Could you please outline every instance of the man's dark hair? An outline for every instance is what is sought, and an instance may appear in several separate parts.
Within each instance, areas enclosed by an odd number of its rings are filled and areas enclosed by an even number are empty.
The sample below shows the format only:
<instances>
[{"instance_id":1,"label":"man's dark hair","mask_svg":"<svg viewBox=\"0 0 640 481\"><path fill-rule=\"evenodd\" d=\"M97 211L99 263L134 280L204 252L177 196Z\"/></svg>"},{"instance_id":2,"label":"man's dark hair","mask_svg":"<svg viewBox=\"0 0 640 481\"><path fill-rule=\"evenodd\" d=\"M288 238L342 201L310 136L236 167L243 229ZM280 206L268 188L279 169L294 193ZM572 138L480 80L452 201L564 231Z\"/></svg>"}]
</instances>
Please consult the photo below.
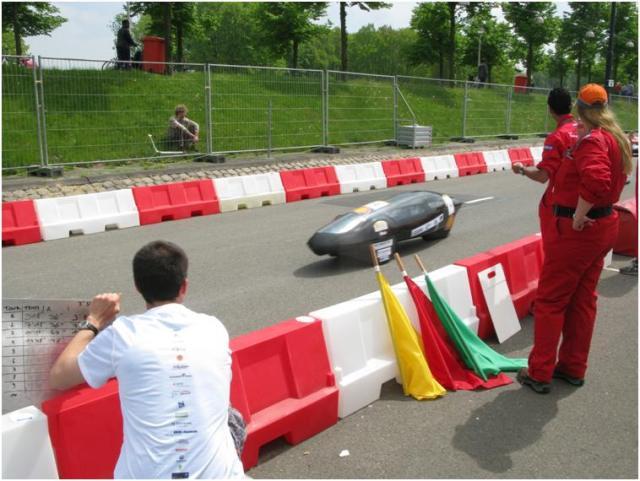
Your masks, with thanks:
<instances>
[{"instance_id":1,"label":"man's dark hair","mask_svg":"<svg viewBox=\"0 0 640 481\"><path fill-rule=\"evenodd\" d=\"M566 89L558 87L550 91L547 102L548 105L553 112L558 115L562 115L569 114L571 111L572 102L570 93Z\"/></svg>"},{"instance_id":2,"label":"man's dark hair","mask_svg":"<svg viewBox=\"0 0 640 481\"><path fill-rule=\"evenodd\" d=\"M122 27L128 28L130 25L130 24L129 20L125 19L123 20L122 21Z\"/></svg>"},{"instance_id":3,"label":"man's dark hair","mask_svg":"<svg viewBox=\"0 0 640 481\"><path fill-rule=\"evenodd\" d=\"M177 298L180 288L187 276L188 264L188 259L182 248L170 242L164 241L153 241L142 247L135 255L133 261L133 271L135 285L147 303L152 303L156 301L170 301Z\"/></svg>"}]
</instances>

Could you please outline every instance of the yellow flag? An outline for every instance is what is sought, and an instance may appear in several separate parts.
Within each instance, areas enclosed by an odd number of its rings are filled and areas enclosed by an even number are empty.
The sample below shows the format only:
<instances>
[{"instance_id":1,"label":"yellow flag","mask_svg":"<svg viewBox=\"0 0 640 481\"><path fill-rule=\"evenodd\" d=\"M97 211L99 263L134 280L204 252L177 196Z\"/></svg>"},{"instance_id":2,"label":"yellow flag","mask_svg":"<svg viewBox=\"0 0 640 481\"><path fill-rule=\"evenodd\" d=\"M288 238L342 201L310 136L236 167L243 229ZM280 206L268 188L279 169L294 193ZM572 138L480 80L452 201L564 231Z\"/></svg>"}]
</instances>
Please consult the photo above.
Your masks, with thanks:
<instances>
[{"instance_id":1,"label":"yellow flag","mask_svg":"<svg viewBox=\"0 0 640 481\"><path fill-rule=\"evenodd\" d=\"M376 275L380 286L381 294L401 376L404 394L412 396L416 399L434 399L446 394L446 389L441 386L433 376L430 370L421 346L421 341L410 321L403 307L398 300L387 281L380 271L376 271Z\"/></svg>"}]
</instances>

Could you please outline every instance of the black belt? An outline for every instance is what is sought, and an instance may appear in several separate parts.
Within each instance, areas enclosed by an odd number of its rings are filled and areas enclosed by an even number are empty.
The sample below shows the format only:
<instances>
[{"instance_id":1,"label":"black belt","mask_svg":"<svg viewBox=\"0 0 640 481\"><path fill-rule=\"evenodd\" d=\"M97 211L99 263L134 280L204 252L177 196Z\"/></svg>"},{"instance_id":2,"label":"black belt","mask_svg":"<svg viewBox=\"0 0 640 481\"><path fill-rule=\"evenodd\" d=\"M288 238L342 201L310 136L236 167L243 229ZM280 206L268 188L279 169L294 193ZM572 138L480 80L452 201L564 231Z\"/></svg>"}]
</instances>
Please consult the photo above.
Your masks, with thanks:
<instances>
[{"instance_id":1,"label":"black belt","mask_svg":"<svg viewBox=\"0 0 640 481\"><path fill-rule=\"evenodd\" d=\"M605 217L609 215L613 212L612 206L606 206L602 207L597 207L593 208L586 213L587 217L594 219ZM553 214L558 217L566 217L571 218L574 216L576 208L574 208L553 204Z\"/></svg>"}]
</instances>

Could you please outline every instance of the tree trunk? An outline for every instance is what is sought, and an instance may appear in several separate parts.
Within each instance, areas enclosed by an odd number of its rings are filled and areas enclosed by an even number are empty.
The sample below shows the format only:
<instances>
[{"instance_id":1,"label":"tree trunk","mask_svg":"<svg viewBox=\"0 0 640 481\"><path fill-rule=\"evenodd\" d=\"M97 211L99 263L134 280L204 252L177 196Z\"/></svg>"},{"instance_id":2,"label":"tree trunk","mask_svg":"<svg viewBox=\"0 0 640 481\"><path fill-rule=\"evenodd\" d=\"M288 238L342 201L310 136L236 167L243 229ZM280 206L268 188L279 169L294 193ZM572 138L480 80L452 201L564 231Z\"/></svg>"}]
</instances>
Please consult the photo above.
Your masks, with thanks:
<instances>
[{"instance_id":1,"label":"tree trunk","mask_svg":"<svg viewBox=\"0 0 640 481\"><path fill-rule=\"evenodd\" d=\"M528 43L527 64L526 69L527 67L527 86L531 85L532 72L533 54L533 45L531 41L529 39Z\"/></svg>"},{"instance_id":2,"label":"tree trunk","mask_svg":"<svg viewBox=\"0 0 640 481\"><path fill-rule=\"evenodd\" d=\"M12 3L14 15L14 22L13 26L16 56L22 56L21 37L21 29L19 17L19 2Z\"/></svg>"},{"instance_id":3,"label":"tree trunk","mask_svg":"<svg viewBox=\"0 0 640 481\"><path fill-rule=\"evenodd\" d=\"M298 40L293 40L292 64L292 68L297 68L298 56L298 50L299 44Z\"/></svg>"},{"instance_id":4,"label":"tree trunk","mask_svg":"<svg viewBox=\"0 0 640 481\"><path fill-rule=\"evenodd\" d=\"M449 2L448 5L450 13L450 20L449 43L449 59L450 73L449 77L452 81L455 77L455 67L454 63L455 47L455 33L456 29L455 18L455 12L457 4L456 2Z\"/></svg>"},{"instance_id":5,"label":"tree trunk","mask_svg":"<svg viewBox=\"0 0 640 481\"><path fill-rule=\"evenodd\" d=\"M183 53L183 25L182 21L179 21L176 26L176 51L177 49L176 56L178 62L184 62Z\"/></svg>"},{"instance_id":6,"label":"tree trunk","mask_svg":"<svg viewBox=\"0 0 640 481\"><path fill-rule=\"evenodd\" d=\"M581 79L582 57L582 47L580 44L580 47L578 51L578 55L576 73L576 91L580 91L579 90L581 86Z\"/></svg>"},{"instance_id":7,"label":"tree trunk","mask_svg":"<svg viewBox=\"0 0 640 481\"><path fill-rule=\"evenodd\" d=\"M171 62L171 36L172 22L171 13L172 5L169 1L163 4L163 26L165 45L165 62ZM166 71L170 73L170 68L167 68Z\"/></svg>"},{"instance_id":8,"label":"tree trunk","mask_svg":"<svg viewBox=\"0 0 640 481\"><path fill-rule=\"evenodd\" d=\"M348 39L346 27L346 6L345 2L340 2L340 18L341 40L341 71L347 71L348 67L347 46Z\"/></svg>"}]
</instances>

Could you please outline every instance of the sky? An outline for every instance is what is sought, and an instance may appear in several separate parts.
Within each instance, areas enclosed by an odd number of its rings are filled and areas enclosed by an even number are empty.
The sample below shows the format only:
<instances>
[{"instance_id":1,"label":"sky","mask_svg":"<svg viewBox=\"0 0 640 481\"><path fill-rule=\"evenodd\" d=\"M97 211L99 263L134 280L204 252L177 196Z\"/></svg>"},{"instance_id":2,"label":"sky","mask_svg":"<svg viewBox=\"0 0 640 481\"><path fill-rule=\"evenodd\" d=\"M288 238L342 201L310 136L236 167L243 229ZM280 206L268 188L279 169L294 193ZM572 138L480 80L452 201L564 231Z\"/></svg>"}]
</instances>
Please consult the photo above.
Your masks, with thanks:
<instances>
[{"instance_id":1,"label":"sky","mask_svg":"<svg viewBox=\"0 0 640 481\"><path fill-rule=\"evenodd\" d=\"M50 36L39 36L26 38L31 53L36 56L83 59L110 59L115 57L114 36L109 26L117 13L123 12L124 2L51 2L60 9L62 16L69 20L53 32ZM349 32L355 32L370 22L377 27L387 25L397 29L409 26L413 8L417 5L417 2L394 1L391 8L376 11L366 12L356 7L347 9L347 28ZM333 25L339 25L339 6L337 2L331 2L325 17L321 22L331 21ZM568 7L567 2L557 2L559 12L567 11Z\"/></svg>"}]
</instances>

